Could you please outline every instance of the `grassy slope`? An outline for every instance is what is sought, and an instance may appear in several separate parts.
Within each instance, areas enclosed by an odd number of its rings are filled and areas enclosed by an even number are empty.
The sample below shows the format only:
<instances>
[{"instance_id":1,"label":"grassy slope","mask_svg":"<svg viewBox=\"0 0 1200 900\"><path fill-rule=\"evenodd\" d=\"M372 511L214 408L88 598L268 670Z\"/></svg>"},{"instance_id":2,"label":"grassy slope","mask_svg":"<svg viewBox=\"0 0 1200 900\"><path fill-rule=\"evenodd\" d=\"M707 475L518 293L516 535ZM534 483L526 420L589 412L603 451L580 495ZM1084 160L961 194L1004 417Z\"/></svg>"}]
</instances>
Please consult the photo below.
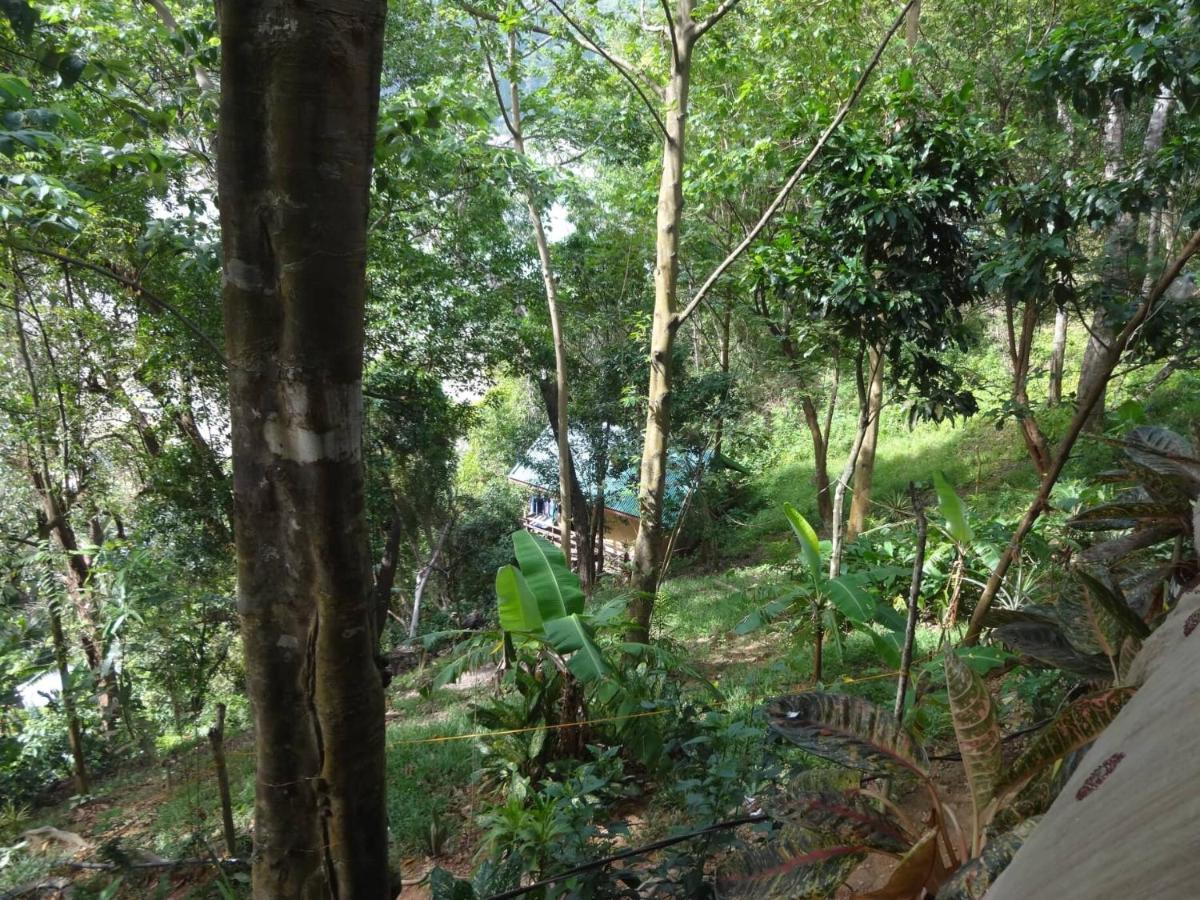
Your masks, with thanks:
<instances>
[{"instance_id":1,"label":"grassy slope","mask_svg":"<svg viewBox=\"0 0 1200 900\"><path fill-rule=\"evenodd\" d=\"M729 535L725 571L689 572L681 564L663 585L655 631L688 648L689 658L723 689L731 706L748 706L767 696L803 685L810 673L810 648L777 628L739 639L729 633L739 620L781 590L794 551L779 506L786 499L811 512L815 509L811 461L801 420L783 416L754 486L763 499L762 511ZM429 823L437 819L449 832L467 831L449 847L463 857L471 840L469 823L474 801L471 779L479 753L473 741L410 743L426 738L472 731L466 694L443 691L430 701L415 696L393 702L395 719L388 726L389 819L398 857L422 856L429 847ZM908 431L901 412L893 407L884 416L875 482L876 517L886 520L891 499L901 494L910 480L928 481L938 469L957 485L978 515L1018 518L1037 483L1013 422L998 431L983 415L961 424L921 425ZM32 825L51 824L79 832L97 844L112 837L169 856L219 842L218 807L203 740L179 755L171 785L151 769L126 772L99 785L95 801L79 811L66 804L39 811ZM895 687L875 655L867 640L851 635L840 654L831 646L827 653L827 683L889 703ZM1200 376L1178 372L1145 404L1149 420L1189 434L1200 412ZM249 741L243 736L234 739L230 760L237 825L244 830L252 817L253 775ZM972 358L985 409L997 399L995 372L1003 373L1000 354L990 351ZM1112 452L1100 442L1082 443L1067 473L1066 482L1102 467ZM1109 398L1114 409L1152 375L1152 368L1125 379ZM843 454L851 439L852 411L842 410L835 425L834 449ZM1070 410L1044 412L1044 426L1054 436L1064 429ZM924 629L919 636L918 656L934 652L938 634ZM1072 335L1073 370L1067 370L1068 391L1074 380L1084 335ZM29 872L27 866L11 873L18 882Z\"/></svg>"}]
</instances>

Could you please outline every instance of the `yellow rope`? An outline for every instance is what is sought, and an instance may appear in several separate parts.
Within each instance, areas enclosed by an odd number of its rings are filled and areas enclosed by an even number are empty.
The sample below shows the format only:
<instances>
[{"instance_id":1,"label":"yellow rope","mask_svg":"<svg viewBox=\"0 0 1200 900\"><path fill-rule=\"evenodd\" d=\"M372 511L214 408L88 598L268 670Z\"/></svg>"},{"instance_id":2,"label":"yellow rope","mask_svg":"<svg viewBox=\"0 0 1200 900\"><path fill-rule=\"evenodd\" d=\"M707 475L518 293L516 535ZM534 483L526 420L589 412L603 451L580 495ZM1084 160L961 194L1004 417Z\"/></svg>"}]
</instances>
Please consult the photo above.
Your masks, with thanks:
<instances>
[{"instance_id":1,"label":"yellow rope","mask_svg":"<svg viewBox=\"0 0 1200 900\"><path fill-rule=\"evenodd\" d=\"M478 731L472 733L400 740L391 742L392 745L417 745L513 735L545 730L572 728L642 718L659 716L669 713L671 709L661 709L652 711L584 720L580 722L561 723L548 725L536 725L519 728L495 731ZM854 679L843 677L838 683L842 685L848 685L900 676L897 670Z\"/></svg>"},{"instance_id":2,"label":"yellow rope","mask_svg":"<svg viewBox=\"0 0 1200 900\"><path fill-rule=\"evenodd\" d=\"M426 744L489 737L494 737L532 732L542 730L570 728L603 723L663 715L672 710L666 709L592 719L578 722L530 726L514 729L495 731L483 731L466 734L438 736L434 737L393 741L392 745L403 745Z\"/></svg>"}]
</instances>

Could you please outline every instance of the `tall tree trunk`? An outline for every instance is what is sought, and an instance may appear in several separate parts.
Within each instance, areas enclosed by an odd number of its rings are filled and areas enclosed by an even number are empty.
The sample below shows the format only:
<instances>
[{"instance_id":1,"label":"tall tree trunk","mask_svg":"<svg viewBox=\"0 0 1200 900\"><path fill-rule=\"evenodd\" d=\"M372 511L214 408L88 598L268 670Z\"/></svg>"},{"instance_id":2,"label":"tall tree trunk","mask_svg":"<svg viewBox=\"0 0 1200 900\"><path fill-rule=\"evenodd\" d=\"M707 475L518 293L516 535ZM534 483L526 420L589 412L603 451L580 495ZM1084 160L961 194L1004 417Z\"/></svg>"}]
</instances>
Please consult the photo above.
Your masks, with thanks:
<instances>
[{"instance_id":1,"label":"tall tree trunk","mask_svg":"<svg viewBox=\"0 0 1200 900\"><path fill-rule=\"evenodd\" d=\"M1065 307L1059 306L1056 310L1052 347L1049 369L1048 405L1053 408L1061 404L1063 379L1064 374L1068 331L1068 314Z\"/></svg>"},{"instance_id":2,"label":"tall tree trunk","mask_svg":"<svg viewBox=\"0 0 1200 900\"><path fill-rule=\"evenodd\" d=\"M595 556L592 539L592 525L589 513L589 503L580 484L571 448L568 443L566 458L560 456L560 475L564 469L561 460L566 459L565 469L573 512L572 522L577 538L578 555L576 568L586 593L590 596L595 584ZM543 401L550 427L561 452L562 444L561 437L563 433L558 415L560 408L557 382L543 378L538 380L538 385ZM564 551L565 558L572 560L569 546Z\"/></svg>"},{"instance_id":3,"label":"tall tree trunk","mask_svg":"<svg viewBox=\"0 0 1200 900\"><path fill-rule=\"evenodd\" d=\"M256 898L389 898L384 780L384 701L381 677L373 659L372 583L364 502L362 447L362 386L367 216L378 104L386 0L245 0L220 6L222 56L218 178L223 250L225 341L229 367L239 608L247 681L256 733L255 850L252 881Z\"/></svg>"},{"instance_id":4,"label":"tall tree trunk","mask_svg":"<svg viewBox=\"0 0 1200 900\"><path fill-rule=\"evenodd\" d=\"M630 617L634 623L626 637L632 642L647 642L665 547L662 520L671 418L672 356L677 327L680 230L682 218L685 138L694 36L694 0L677 0L674 22L667 23L674 36L668 54L671 74L665 91L666 119L656 223L656 262L654 272L655 298L651 337L647 419L640 473L639 504L639 526L632 555Z\"/></svg>"},{"instance_id":5,"label":"tall tree trunk","mask_svg":"<svg viewBox=\"0 0 1200 900\"><path fill-rule=\"evenodd\" d=\"M866 417L869 424L864 435L854 475L854 490L846 532L846 543L850 542L864 530L866 520L870 510L873 478L883 402L883 379L884 361L880 348L872 347L868 351L871 379L868 391Z\"/></svg>"},{"instance_id":6,"label":"tall tree trunk","mask_svg":"<svg viewBox=\"0 0 1200 900\"><path fill-rule=\"evenodd\" d=\"M534 233L550 320L555 359L556 406L550 417L553 424L558 446L559 471L560 540L563 553L569 564L572 558L573 501L571 486L572 470L568 408L568 385L565 343L561 321L557 282L545 232L541 209L532 186L526 193L526 206ZM523 132L519 84L517 34L514 30L508 36L509 72L509 110L505 118L517 153L526 156ZM580 516L585 517L586 513L580 509Z\"/></svg>"},{"instance_id":7,"label":"tall tree trunk","mask_svg":"<svg viewBox=\"0 0 1200 900\"><path fill-rule=\"evenodd\" d=\"M49 603L49 614L56 665L60 680L63 709L67 720L68 736L68 745L71 753L76 792L81 795L87 794L90 788L90 782L82 742L82 733L73 690L70 685L67 644L65 638L61 615L57 602L51 599Z\"/></svg>"}]
</instances>

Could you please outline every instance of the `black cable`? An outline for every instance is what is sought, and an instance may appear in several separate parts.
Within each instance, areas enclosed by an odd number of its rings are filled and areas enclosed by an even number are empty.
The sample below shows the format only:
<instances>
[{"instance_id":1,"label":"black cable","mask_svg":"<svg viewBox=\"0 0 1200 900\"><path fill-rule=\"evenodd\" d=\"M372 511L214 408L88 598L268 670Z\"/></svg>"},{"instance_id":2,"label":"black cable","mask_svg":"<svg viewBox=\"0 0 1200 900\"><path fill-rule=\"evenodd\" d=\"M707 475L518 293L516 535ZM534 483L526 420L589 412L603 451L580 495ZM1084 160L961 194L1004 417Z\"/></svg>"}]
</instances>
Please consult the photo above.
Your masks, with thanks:
<instances>
[{"instance_id":1,"label":"black cable","mask_svg":"<svg viewBox=\"0 0 1200 900\"><path fill-rule=\"evenodd\" d=\"M532 884L490 896L485 900L510 900L542 887L548 886L570 877L603 867L613 862L632 857L641 855L714 832L767 820L767 816L760 814L720 822L692 832L664 839L642 847L627 850L583 864Z\"/></svg>"}]
</instances>

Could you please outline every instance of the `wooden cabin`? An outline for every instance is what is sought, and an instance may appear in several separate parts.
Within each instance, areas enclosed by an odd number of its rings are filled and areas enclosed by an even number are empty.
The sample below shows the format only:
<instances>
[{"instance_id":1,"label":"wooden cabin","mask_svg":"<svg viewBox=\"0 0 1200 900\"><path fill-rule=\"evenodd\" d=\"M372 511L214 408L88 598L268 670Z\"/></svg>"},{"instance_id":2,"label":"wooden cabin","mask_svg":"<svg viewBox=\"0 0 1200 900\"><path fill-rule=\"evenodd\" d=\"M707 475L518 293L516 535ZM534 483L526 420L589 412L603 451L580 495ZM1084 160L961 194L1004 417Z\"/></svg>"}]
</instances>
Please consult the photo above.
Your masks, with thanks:
<instances>
[{"instance_id":1,"label":"wooden cabin","mask_svg":"<svg viewBox=\"0 0 1200 900\"><path fill-rule=\"evenodd\" d=\"M620 562L628 560L639 526L639 459L632 455L641 447L631 446L622 429L613 427L606 430L607 472L602 492L596 482L596 452L588 435L581 429L571 429L570 441L576 474L584 493L593 505L602 495L604 504L605 570L613 571ZM528 495L523 525L528 530L556 543L560 542L559 518L558 445L548 426L530 446L508 474L508 480L524 488ZM671 451L664 514L664 527L669 531L675 527L702 472L702 457L699 453Z\"/></svg>"}]
</instances>

